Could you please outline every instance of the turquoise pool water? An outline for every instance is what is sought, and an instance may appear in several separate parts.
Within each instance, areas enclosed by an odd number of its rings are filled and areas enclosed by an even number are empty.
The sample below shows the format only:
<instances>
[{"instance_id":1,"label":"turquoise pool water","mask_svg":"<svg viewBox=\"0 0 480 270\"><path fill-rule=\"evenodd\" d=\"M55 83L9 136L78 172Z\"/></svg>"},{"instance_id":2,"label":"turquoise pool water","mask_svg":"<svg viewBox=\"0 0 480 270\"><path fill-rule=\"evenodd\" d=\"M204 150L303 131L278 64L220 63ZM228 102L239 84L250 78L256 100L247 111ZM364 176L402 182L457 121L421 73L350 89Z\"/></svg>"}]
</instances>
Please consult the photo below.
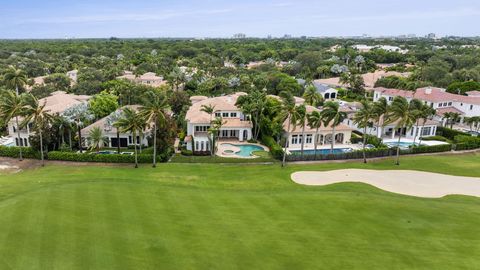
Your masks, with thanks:
<instances>
[{"instance_id":1,"label":"turquoise pool water","mask_svg":"<svg viewBox=\"0 0 480 270\"><path fill-rule=\"evenodd\" d=\"M236 156L244 157L248 157L252 156L252 152L257 151L263 151L265 150L261 147L256 145L248 144L237 145L235 144L221 144L223 145L230 146L234 146L240 148L240 151L235 153Z\"/></svg>"},{"instance_id":2,"label":"turquoise pool water","mask_svg":"<svg viewBox=\"0 0 480 270\"><path fill-rule=\"evenodd\" d=\"M343 153L350 152L354 149L350 148L334 148L333 150L333 154L339 154ZM317 149L316 151L317 155L325 155L332 154L332 153L331 149ZM307 155L313 155L315 154L315 150L304 150L304 154ZM290 150L291 154L294 155L301 155L301 150Z\"/></svg>"},{"instance_id":3,"label":"turquoise pool water","mask_svg":"<svg viewBox=\"0 0 480 270\"><path fill-rule=\"evenodd\" d=\"M397 147L397 146L401 148L409 148L409 147L414 145L413 142L399 142L401 143L395 142L386 142L385 145L387 145L389 147ZM415 143L415 145L418 145L418 143Z\"/></svg>"}]
</instances>

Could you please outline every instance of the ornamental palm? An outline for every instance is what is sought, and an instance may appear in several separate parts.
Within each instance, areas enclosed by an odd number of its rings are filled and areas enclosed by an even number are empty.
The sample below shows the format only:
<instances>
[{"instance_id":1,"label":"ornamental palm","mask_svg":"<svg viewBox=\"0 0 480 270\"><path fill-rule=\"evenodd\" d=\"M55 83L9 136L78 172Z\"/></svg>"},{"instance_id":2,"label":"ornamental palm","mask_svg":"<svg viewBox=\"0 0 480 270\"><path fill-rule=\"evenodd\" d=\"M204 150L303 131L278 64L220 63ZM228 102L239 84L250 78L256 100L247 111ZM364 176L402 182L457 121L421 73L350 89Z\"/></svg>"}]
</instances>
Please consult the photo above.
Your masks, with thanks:
<instances>
[{"instance_id":1,"label":"ornamental palm","mask_svg":"<svg viewBox=\"0 0 480 270\"><path fill-rule=\"evenodd\" d=\"M100 148L105 147L103 146L108 145L108 137L104 136L102 129L99 127L93 127L89 132L89 138L88 138L91 150L96 150L96 152L99 152Z\"/></svg>"},{"instance_id":2,"label":"ornamental palm","mask_svg":"<svg viewBox=\"0 0 480 270\"><path fill-rule=\"evenodd\" d=\"M412 105L403 97L396 96L394 99L389 109L389 112L387 116L388 122L397 122L396 129L400 129L400 130L404 129L408 130L413 126L416 120L416 116L418 113L412 103ZM397 152L396 165L399 165L400 145L402 135L402 131L400 131L398 141Z\"/></svg>"},{"instance_id":3,"label":"ornamental palm","mask_svg":"<svg viewBox=\"0 0 480 270\"><path fill-rule=\"evenodd\" d=\"M311 85L307 87L304 94L303 93L303 97L308 105L314 106L318 106L322 101L323 100L322 96L318 93L316 87L313 85Z\"/></svg>"},{"instance_id":4,"label":"ornamental palm","mask_svg":"<svg viewBox=\"0 0 480 270\"><path fill-rule=\"evenodd\" d=\"M168 101L166 95L163 93L156 93L152 91L147 93L146 98L144 102L144 106L140 108L141 115L145 118L147 123L153 123L153 142L154 146L153 153L153 167L156 168L156 151L157 147L156 143L157 133L157 127L160 125L164 125L166 118L167 111L169 107Z\"/></svg>"},{"instance_id":5,"label":"ornamental palm","mask_svg":"<svg viewBox=\"0 0 480 270\"><path fill-rule=\"evenodd\" d=\"M212 138L211 149L211 151L213 154L216 149L216 143L218 134L225 123L221 117L218 117L211 121L211 126L208 130L209 133Z\"/></svg>"},{"instance_id":6,"label":"ornamental palm","mask_svg":"<svg viewBox=\"0 0 480 270\"><path fill-rule=\"evenodd\" d=\"M206 113L210 115L210 125L213 125L212 120L213 122L213 115L215 111L215 107L216 106L208 104L210 105L202 105L201 107L201 111ZM211 156L215 155L214 154L214 150L213 147L211 147L210 148ZM208 136L209 142L211 146L212 146L212 141L214 140L210 137L212 136Z\"/></svg>"},{"instance_id":7,"label":"ornamental palm","mask_svg":"<svg viewBox=\"0 0 480 270\"><path fill-rule=\"evenodd\" d=\"M301 137L301 154L302 158L304 154L305 132L305 127L307 123L307 116L306 109L305 105L301 105L296 107L295 111L291 118L292 119L292 123L294 127L298 126L302 128Z\"/></svg>"},{"instance_id":8,"label":"ornamental palm","mask_svg":"<svg viewBox=\"0 0 480 270\"><path fill-rule=\"evenodd\" d=\"M336 102L330 101L325 103L323 109L321 113L323 121L325 126L329 126L329 124L332 128L331 152L332 155L333 153L335 141L335 128L343 122L347 117L347 113L341 111L338 103Z\"/></svg>"},{"instance_id":9,"label":"ornamental palm","mask_svg":"<svg viewBox=\"0 0 480 270\"><path fill-rule=\"evenodd\" d=\"M410 101L410 107L413 112L415 112L414 119L415 117L414 127L415 125L415 131L414 135L413 146L415 146L418 130L419 125L419 121L422 119L422 115L421 111L422 111L424 105L421 101L417 99L414 99Z\"/></svg>"},{"instance_id":10,"label":"ornamental palm","mask_svg":"<svg viewBox=\"0 0 480 270\"><path fill-rule=\"evenodd\" d=\"M14 88L16 91L17 96L19 93L19 88L24 86L27 82L27 77L26 73L22 70L20 69L16 69L16 68L12 66L7 69L7 70L4 75L4 80L7 86L8 87L13 90Z\"/></svg>"},{"instance_id":11,"label":"ornamental palm","mask_svg":"<svg viewBox=\"0 0 480 270\"><path fill-rule=\"evenodd\" d=\"M19 118L22 114L24 110L25 100L25 95L19 95L12 91L6 91L0 98L0 117L7 123L13 119L15 119L16 130L17 134L18 145L21 146L21 142ZM19 147L19 160L22 161L23 159L22 153L22 149L23 148Z\"/></svg>"},{"instance_id":12,"label":"ornamental palm","mask_svg":"<svg viewBox=\"0 0 480 270\"><path fill-rule=\"evenodd\" d=\"M427 120L428 120L433 118L436 114L436 110L430 106L425 104L421 107L421 108L419 113L421 117L422 121L422 126L420 130L422 133ZM420 132L419 145L422 143L422 135Z\"/></svg>"},{"instance_id":13,"label":"ornamental palm","mask_svg":"<svg viewBox=\"0 0 480 270\"><path fill-rule=\"evenodd\" d=\"M362 108L356 112L354 116L353 121L359 128L363 128L363 157L364 163L367 163L365 148L367 140L367 128L371 126L372 121L375 117L376 116L373 105L371 102L366 101L362 101L361 104L362 104Z\"/></svg>"},{"instance_id":14,"label":"ornamental palm","mask_svg":"<svg viewBox=\"0 0 480 270\"><path fill-rule=\"evenodd\" d=\"M40 138L40 147L42 166L44 166L43 138L42 129L48 126L53 120L53 116L48 112L50 111L45 109L46 103L41 104L35 96L28 94L25 100L24 115L24 119L21 124L22 128L30 123L33 123L33 125Z\"/></svg>"},{"instance_id":15,"label":"ornamental palm","mask_svg":"<svg viewBox=\"0 0 480 270\"><path fill-rule=\"evenodd\" d=\"M106 122L109 127L115 127L116 131L117 145L117 154L120 154L120 128L116 125L117 121L123 117L123 113L122 110L118 109L112 113L106 118Z\"/></svg>"},{"instance_id":16,"label":"ornamental palm","mask_svg":"<svg viewBox=\"0 0 480 270\"><path fill-rule=\"evenodd\" d=\"M135 168L138 168L137 144L137 133L141 131L144 128L146 121L144 117L143 118L141 114L130 108L125 108L123 111L123 117L114 124L119 127L122 132L130 132L133 137L134 148L135 162Z\"/></svg>"},{"instance_id":17,"label":"ornamental palm","mask_svg":"<svg viewBox=\"0 0 480 270\"><path fill-rule=\"evenodd\" d=\"M296 119L292 119L292 115L294 115L296 110L295 104L295 100L290 92L283 91L278 95L281 97L282 101L282 105L278 118L281 123L284 123L284 121L287 121L287 133L289 133L292 131L290 129L292 122L296 123ZM285 140L282 162L282 167L285 166L286 158L286 153L288 142L288 137L286 141Z\"/></svg>"},{"instance_id":18,"label":"ornamental palm","mask_svg":"<svg viewBox=\"0 0 480 270\"><path fill-rule=\"evenodd\" d=\"M318 141L318 137L319 129L321 128L322 124L322 117L320 112L318 111L313 111L312 113L308 114L307 119L308 117L308 123L309 127L316 130L315 132L314 145L314 152L315 158L316 160Z\"/></svg>"},{"instance_id":19,"label":"ornamental palm","mask_svg":"<svg viewBox=\"0 0 480 270\"><path fill-rule=\"evenodd\" d=\"M377 136L379 138L381 138L381 129L383 129L385 125L385 116L388 112L388 108L389 108L388 102L385 97L382 97L379 99L373 104L374 118L376 124Z\"/></svg>"}]
</instances>

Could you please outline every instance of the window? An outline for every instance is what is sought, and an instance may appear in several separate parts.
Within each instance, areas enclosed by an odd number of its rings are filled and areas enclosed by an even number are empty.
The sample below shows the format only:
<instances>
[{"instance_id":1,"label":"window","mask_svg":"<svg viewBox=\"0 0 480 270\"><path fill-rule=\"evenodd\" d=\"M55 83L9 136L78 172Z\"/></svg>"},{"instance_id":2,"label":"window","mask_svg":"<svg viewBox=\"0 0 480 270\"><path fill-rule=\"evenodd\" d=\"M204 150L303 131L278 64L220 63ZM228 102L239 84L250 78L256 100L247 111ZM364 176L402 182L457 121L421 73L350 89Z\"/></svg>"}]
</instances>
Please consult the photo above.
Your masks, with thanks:
<instances>
[{"instance_id":1,"label":"window","mask_svg":"<svg viewBox=\"0 0 480 270\"><path fill-rule=\"evenodd\" d=\"M230 112L230 117L233 118L237 117L237 113L235 112L231 113Z\"/></svg>"},{"instance_id":2,"label":"window","mask_svg":"<svg viewBox=\"0 0 480 270\"><path fill-rule=\"evenodd\" d=\"M432 128L433 127L425 127L422 129L421 136L429 136L431 134Z\"/></svg>"},{"instance_id":3,"label":"window","mask_svg":"<svg viewBox=\"0 0 480 270\"><path fill-rule=\"evenodd\" d=\"M24 146L28 146L28 139L24 138Z\"/></svg>"},{"instance_id":4,"label":"window","mask_svg":"<svg viewBox=\"0 0 480 270\"><path fill-rule=\"evenodd\" d=\"M198 152L199 148L199 142L197 142L199 141L195 142L195 150L197 150Z\"/></svg>"},{"instance_id":5,"label":"window","mask_svg":"<svg viewBox=\"0 0 480 270\"><path fill-rule=\"evenodd\" d=\"M450 102L449 101L448 106L452 106L452 102Z\"/></svg>"},{"instance_id":6,"label":"window","mask_svg":"<svg viewBox=\"0 0 480 270\"><path fill-rule=\"evenodd\" d=\"M446 107L447 106L447 102L444 102L443 105L443 107Z\"/></svg>"},{"instance_id":7,"label":"window","mask_svg":"<svg viewBox=\"0 0 480 270\"><path fill-rule=\"evenodd\" d=\"M209 141L208 141L204 144L206 144L206 149L205 147L206 151L207 151L211 150L210 149Z\"/></svg>"},{"instance_id":8,"label":"window","mask_svg":"<svg viewBox=\"0 0 480 270\"><path fill-rule=\"evenodd\" d=\"M209 126L195 126L195 132L207 132L209 128Z\"/></svg>"},{"instance_id":9,"label":"window","mask_svg":"<svg viewBox=\"0 0 480 270\"><path fill-rule=\"evenodd\" d=\"M132 140L132 136L129 136L128 140L130 145L131 144L133 143Z\"/></svg>"},{"instance_id":10,"label":"window","mask_svg":"<svg viewBox=\"0 0 480 270\"><path fill-rule=\"evenodd\" d=\"M215 117L221 117L221 113L217 112L215 113Z\"/></svg>"},{"instance_id":11,"label":"window","mask_svg":"<svg viewBox=\"0 0 480 270\"><path fill-rule=\"evenodd\" d=\"M442 103L440 103L439 102L438 107L442 107Z\"/></svg>"},{"instance_id":12,"label":"window","mask_svg":"<svg viewBox=\"0 0 480 270\"><path fill-rule=\"evenodd\" d=\"M229 115L229 113L228 112L224 112L223 114L222 112L222 117L228 117Z\"/></svg>"},{"instance_id":13,"label":"window","mask_svg":"<svg viewBox=\"0 0 480 270\"><path fill-rule=\"evenodd\" d=\"M311 144L312 142L312 134L307 134L306 137L306 142L307 144Z\"/></svg>"},{"instance_id":14,"label":"window","mask_svg":"<svg viewBox=\"0 0 480 270\"><path fill-rule=\"evenodd\" d=\"M202 140L201 145L201 151L205 150L204 149L204 143Z\"/></svg>"},{"instance_id":15,"label":"window","mask_svg":"<svg viewBox=\"0 0 480 270\"><path fill-rule=\"evenodd\" d=\"M473 110L473 105L470 105L470 110Z\"/></svg>"},{"instance_id":16,"label":"window","mask_svg":"<svg viewBox=\"0 0 480 270\"><path fill-rule=\"evenodd\" d=\"M331 93L331 94L330 98L333 99L337 98L336 97L336 93Z\"/></svg>"},{"instance_id":17,"label":"window","mask_svg":"<svg viewBox=\"0 0 480 270\"><path fill-rule=\"evenodd\" d=\"M300 136L296 135L292 135L292 142L290 143L294 144L298 144L298 137Z\"/></svg>"},{"instance_id":18,"label":"window","mask_svg":"<svg viewBox=\"0 0 480 270\"><path fill-rule=\"evenodd\" d=\"M390 101L393 101L393 97L388 97L389 102Z\"/></svg>"}]
</instances>

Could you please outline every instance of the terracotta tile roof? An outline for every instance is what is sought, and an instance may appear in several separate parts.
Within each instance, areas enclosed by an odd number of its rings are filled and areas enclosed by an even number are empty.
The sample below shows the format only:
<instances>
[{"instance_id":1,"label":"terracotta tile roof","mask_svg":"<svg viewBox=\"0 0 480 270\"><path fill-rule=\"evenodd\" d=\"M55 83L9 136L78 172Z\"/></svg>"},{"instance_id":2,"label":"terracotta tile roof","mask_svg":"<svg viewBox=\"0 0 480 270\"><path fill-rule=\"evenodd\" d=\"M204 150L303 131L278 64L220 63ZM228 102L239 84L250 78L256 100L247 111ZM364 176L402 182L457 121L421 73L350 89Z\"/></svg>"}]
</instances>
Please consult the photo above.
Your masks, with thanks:
<instances>
[{"instance_id":1,"label":"terracotta tile roof","mask_svg":"<svg viewBox=\"0 0 480 270\"><path fill-rule=\"evenodd\" d=\"M204 99L199 101L192 104L187 112L185 117L188 122L193 123L199 124L203 123L207 124L210 123L211 115L201 111L202 105L209 106L214 106L216 111L240 111L240 109L235 106L235 104L239 96L247 94L239 92L234 94L223 96Z\"/></svg>"},{"instance_id":2,"label":"terracotta tile roof","mask_svg":"<svg viewBox=\"0 0 480 270\"><path fill-rule=\"evenodd\" d=\"M429 87L423 87L425 88L420 88L415 91L411 91L395 89L379 88L375 88L375 91L380 92L383 94L391 96L402 96L406 98L415 98L423 101L427 101L436 103L441 102L460 102L468 104L475 104L480 105L480 97L459 95L446 92L446 90L441 88Z\"/></svg>"},{"instance_id":3,"label":"terracotta tile roof","mask_svg":"<svg viewBox=\"0 0 480 270\"><path fill-rule=\"evenodd\" d=\"M336 127L336 131L353 131L353 128L350 127L342 123ZM296 126L290 125L290 129L289 133L301 133L303 128L298 125ZM320 111L320 109L307 105L306 108L307 113L310 113L314 111ZM315 132L316 130L309 127L307 121L309 120L306 120L305 125L305 132ZM330 125L326 127L322 125L322 126L319 130L319 132L324 131L330 131L333 129ZM288 119L284 121L283 125L283 129L287 132L288 126Z\"/></svg>"},{"instance_id":4,"label":"terracotta tile roof","mask_svg":"<svg viewBox=\"0 0 480 270\"><path fill-rule=\"evenodd\" d=\"M480 97L480 91L476 90L472 91L470 91L466 92L467 95L473 97Z\"/></svg>"},{"instance_id":5,"label":"terracotta tile roof","mask_svg":"<svg viewBox=\"0 0 480 270\"><path fill-rule=\"evenodd\" d=\"M364 74L362 74L362 76L366 88L373 88L377 80L378 80L384 77L396 76L401 77L407 77L411 74L407 72L405 73L390 71L377 70L377 71ZM336 78L320 79L313 81L316 83L331 85L334 86L344 86L344 85L340 83L340 78L338 77L334 77Z\"/></svg>"},{"instance_id":6,"label":"terracotta tile roof","mask_svg":"<svg viewBox=\"0 0 480 270\"><path fill-rule=\"evenodd\" d=\"M52 113L52 114L64 112L66 109L78 104L86 102L91 98L90 96L82 95L67 94L66 92L61 91L57 91L52 93L47 97L40 99L39 101L40 105L45 103L45 109Z\"/></svg>"},{"instance_id":7,"label":"terracotta tile roof","mask_svg":"<svg viewBox=\"0 0 480 270\"><path fill-rule=\"evenodd\" d=\"M440 108L436 109L436 114L440 116L442 116L446 113L460 113L458 114L463 115L465 114L461 111L453 107L448 107L446 108Z\"/></svg>"}]
</instances>

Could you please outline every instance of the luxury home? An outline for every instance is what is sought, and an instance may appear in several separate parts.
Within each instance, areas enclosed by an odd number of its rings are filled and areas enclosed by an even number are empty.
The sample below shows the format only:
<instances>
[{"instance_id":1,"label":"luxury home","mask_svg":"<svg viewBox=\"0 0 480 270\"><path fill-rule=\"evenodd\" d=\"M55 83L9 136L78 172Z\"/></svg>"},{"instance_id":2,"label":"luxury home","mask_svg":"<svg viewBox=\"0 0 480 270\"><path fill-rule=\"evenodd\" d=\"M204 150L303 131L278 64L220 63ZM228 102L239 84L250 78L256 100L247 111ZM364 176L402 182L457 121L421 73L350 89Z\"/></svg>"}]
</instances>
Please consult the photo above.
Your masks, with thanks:
<instances>
[{"instance_id":1,"label":"luxury home","mask_svg":"<svg viewBox=\"0 0 480 270\"><path fill-rule=\"evenodd\" d=\"M244 115L240 108L235 105L239 96L247 94L239 92L231 95L210 98L203 96L193 96L190 98L192 105L186 113L187 131L187 135L185 139L187 143L187 149L196 152L205 152L210 151L211 147L209 137L209 130L211 125L211 121L217 117L222 118L223 124L219 131L218 138L222 140L236 141L241 142L252 139L252 123L247 115ZM211 106L214 110L214 114L208 114L201 109L206 106Z\"/></svg>"}]
</instances>

